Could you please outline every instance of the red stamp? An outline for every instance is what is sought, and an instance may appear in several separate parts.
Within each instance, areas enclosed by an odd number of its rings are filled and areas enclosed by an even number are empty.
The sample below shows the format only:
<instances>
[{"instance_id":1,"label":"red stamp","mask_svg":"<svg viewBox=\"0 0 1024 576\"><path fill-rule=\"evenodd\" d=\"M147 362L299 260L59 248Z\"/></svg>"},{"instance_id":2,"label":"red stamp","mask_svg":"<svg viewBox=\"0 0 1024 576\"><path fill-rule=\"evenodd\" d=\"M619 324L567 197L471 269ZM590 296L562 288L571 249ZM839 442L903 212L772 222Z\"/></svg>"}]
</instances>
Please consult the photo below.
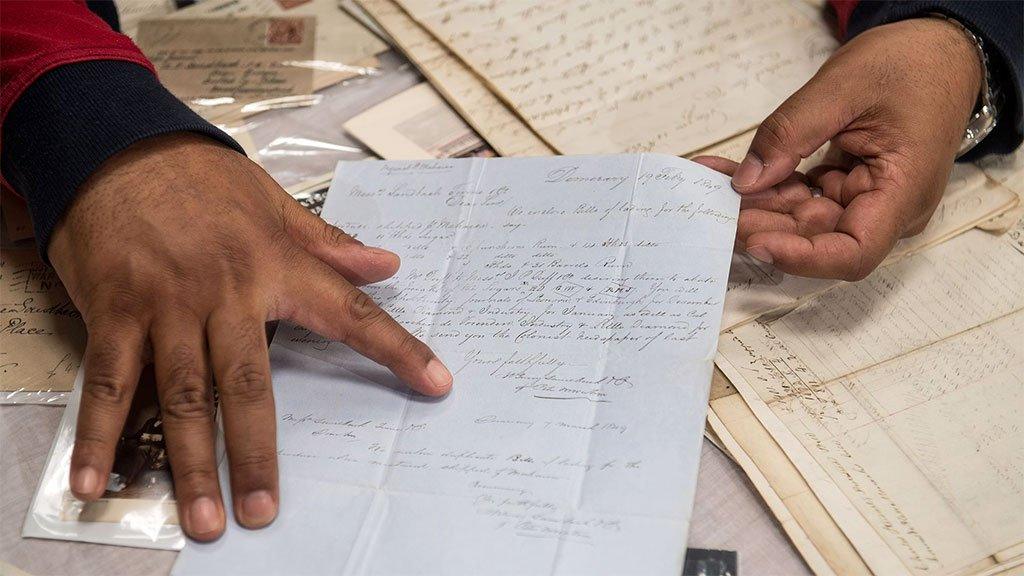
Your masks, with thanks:
<instances>
[{"instance_id":1,"label":"red stamp","mask_svg":"<svg viewBox=\"0 0 1024 576\"><path fill-rule=\"evenodd\" d=\"M304 20L296 18L274 18L269 20L266 35L266 45L298 45L304 43L305 31L305 24Z\"/></svg>"}]
</instances>

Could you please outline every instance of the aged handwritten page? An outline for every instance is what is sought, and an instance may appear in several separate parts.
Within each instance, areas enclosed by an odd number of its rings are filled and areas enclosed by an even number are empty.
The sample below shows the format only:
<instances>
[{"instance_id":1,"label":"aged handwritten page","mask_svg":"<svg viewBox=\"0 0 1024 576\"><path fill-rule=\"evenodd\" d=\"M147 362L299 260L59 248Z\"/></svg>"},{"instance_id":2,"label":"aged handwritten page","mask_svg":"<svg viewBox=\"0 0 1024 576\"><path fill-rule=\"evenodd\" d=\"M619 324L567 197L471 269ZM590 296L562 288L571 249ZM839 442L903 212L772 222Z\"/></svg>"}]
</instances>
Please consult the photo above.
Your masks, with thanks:
<instances>
[{"instance_id":1,"label":"aged handwritten page","mask_svg":"<svg viewBox=\"0 0 1024 576\"><path fill-rule=\"evenodd\" d=\"M409 396L385 369L298 326L281 326L272 348L283 492L282 516L265 532L232 529L214 545L189 545L176 564L176 574L290 570L362 574L427 573L680 574L738 202L725 177L680 158L659 155L342 163L323 214L366 242L386 246L403 255L403 268L396 278L369 288L372 296L443 357L455 374L456 388L442 401Z\"/></svg>"},{"instance_id":2,"label":"aged handwritten page","mask_svg":"<svg viewBox=\"0 0 1024 576\"><path fill-rule=\"evenodd\" d=\"M1024 520L1018 512L1024 497L1020 471L1024 465L1024 428L1017 424L1024 397L1024 250L1008 236L996 237L981 231L973 231L879 270L865 281L834 288L774 322L747 325L724 334L717 362L773 439L778 443L872 571L879 573L947 574L1016 562L1024 536Z\"/></svg>"},{"instance_id":3,"label":"aged handwritten page","mask_svg":"<svg viewBox=\"0 0 1024 576\"><path fill-rule=\"evenodd\" d=\"M428 83L421 83L357 115L344 124L345 131L365 144L379 156L387 160L434 159L471 156L495 156L494 152L480 138Z\"/></svg>"},{"instance_id":4,"label":"aged handwritten page","mask_svg":"<svg viewBox=\"0 0 1024 576\"><path fill-rule=\"evenodd\" d=\"M744 471L755 488L765 501L791 541L816 574L871 575L870 570L786 455L759 421L734 387L720 395L715 396L715 379L728 380L716 366L709 406L708 425L727 449L731 457Z\"/></svg>"},{"instance_id":5,"label":"aged handwritten page","mask_svg":"<svg viewBox=\"0 0 1024 576\"><path fill-rule=\"evenodd\" d=\"M390 36L396 44L430 81L434 86L482 137L502 156L543 156L555 154L553 150L546 144L460 60L411 18L392 0L357 0L360 4Z\"/></svg>"},{"instance_id":6,"label":"aged handwritten page","mask_svg":"<svg viewBox=\"0 0 1024 576\"><path fill-rule=\"evenodd\" d=\"M36 250L32 248L4 248L0 257L0 403L31 402L51 402L64 403L64 393L70 391L81 362L86 333L84 324L53 269L41 261Z\"/></svg>"},{"instance_id":7,"label":"aged handwritten page","mask_svg":"<svg viewBox=\"0 0 1024 576\"><path fill-rule=\"evenodd\" d=\"M860 558L835 526L818 526L807 522L807 508L797 499L809 494L813 500L813 495L805 483L802 491L784 491L774 489L780 472L790 472L784 466L793 467L781 452L773 462L778 466L766 467L764 462L752 460L751 454L756 457L766 451L765 437L770 444L770 436L764 433L753 440L761 450L748 452L743 444L737 441L736 429L745 430L745 424L758 422L751 414L748 418L740 418L726 427L721 420L732 415L715 409L713 400L708 413L708 426L714 430L732 458L742 469L794 546L814 573L819 576L827 576L835 574L850 575L871 575L869 571ZM829 543L842 542L849 548L849 552L859 565L849 564L838 570L828 550L819 548L819 542L825 537ZM795 469L783 480L785 488L791 488L793 481L804 482ZM831 522L827 513L818 503L815 518L823 518ZM738 392L728 396L739 398Z\"/></svg>"},{"instance_id":8,"label":"aged handwritten page","mask_svg":"<svg viewBox=\"0 0 1024 576\"><path fill-rule=\"evenodd\" d=\"M1007 233L1008 241L1019 251L1024 252L1024 218L1021 218Z\"/></svg>"},{"instance_id":9,"label":"aged handwritten page","mask_svg":"<svg viewBox=\"0 0 1024 576\"><path fill-rule=\"evenodd\" d=\"M800 553L817 574L872 574L867 566L796 468L754 414L738 392L734 391L715 399L713 383L708 415L708 424L727 448L731 457L740 465ZM978 562L975 566L957 572L976 576L1016 573L1009 570L1024 563L1024 544Z\"/></svg>"},{"instance_id":10,"label":"aged handwritten page","mask_svg":"<svg viewBox=\"0 0 1024 576\"><path fill-rule=\"evenodd\" d=\"M624 3L611 0L583 3L567 0L482 3L474 0L399 0L399 4L474 70L552 147L563 153L628 152L653 151L684 155L753 127L815 73L837 44L809 5L784 1L718 0Z\"/></svg>"}]
</instances>

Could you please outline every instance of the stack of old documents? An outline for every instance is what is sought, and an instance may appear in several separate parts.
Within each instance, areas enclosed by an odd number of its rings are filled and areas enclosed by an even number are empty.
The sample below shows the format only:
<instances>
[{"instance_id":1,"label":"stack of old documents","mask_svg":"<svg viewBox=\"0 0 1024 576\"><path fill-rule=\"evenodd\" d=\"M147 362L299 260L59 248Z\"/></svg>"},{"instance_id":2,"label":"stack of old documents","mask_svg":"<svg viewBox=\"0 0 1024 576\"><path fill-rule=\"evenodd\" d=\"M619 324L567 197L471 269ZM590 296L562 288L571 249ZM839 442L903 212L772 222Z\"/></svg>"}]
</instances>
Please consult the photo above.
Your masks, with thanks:
<instances>
[{"instance_id":1,"label":"stack of old documents","mask_svg":"<svg viewBox=\"0 0 1024 576\"><path fill-rule=\"evenodd\" d=\"M696 4L681 1L627 4L613 1L578 3L567 0L483 4L469 0L439 3L429 0L357 0L449 101L501 155L560 153L566 154L647 151L687 154L751 128L813 74L837 44L808 4L780 1L767 3L744 0Z\"/></svg>"}]
</instances>

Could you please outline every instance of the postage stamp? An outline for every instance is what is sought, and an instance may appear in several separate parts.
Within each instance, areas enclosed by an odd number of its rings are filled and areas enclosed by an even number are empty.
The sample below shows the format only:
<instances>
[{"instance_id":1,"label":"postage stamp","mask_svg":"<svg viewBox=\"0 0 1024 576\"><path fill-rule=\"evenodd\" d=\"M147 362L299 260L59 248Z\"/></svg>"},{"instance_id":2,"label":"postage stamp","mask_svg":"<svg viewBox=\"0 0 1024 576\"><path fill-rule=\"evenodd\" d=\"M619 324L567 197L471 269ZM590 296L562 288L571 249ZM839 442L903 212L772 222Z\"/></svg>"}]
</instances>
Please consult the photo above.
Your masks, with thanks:
<instances>
[{"instance_id":1,"label":"postage stamp","mask_svg":"<svg viewBox=\"0 0 1024 576\"><path fill-rule=\"evenodd\" d=\"M266 35L266 44L269 46L300 45L304 42L305 34L305 20L298 18L273 18L268 20Z\"/></svg>"}]
</instances>

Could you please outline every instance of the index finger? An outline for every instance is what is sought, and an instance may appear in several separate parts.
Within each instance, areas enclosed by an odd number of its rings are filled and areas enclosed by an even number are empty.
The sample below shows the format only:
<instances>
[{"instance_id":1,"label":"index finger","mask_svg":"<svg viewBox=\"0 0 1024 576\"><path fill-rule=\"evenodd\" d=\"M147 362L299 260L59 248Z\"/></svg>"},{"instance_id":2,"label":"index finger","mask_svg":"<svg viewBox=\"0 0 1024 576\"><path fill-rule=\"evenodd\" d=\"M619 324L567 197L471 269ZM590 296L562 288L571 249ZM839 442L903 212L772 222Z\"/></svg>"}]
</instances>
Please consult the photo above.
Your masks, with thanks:
<instances>
[{"instance_id":1,"label":"index finger","mask_svg":"<svg viewBox=\"0 0 1024 576\"><path fill-rule=\"evenodd\" d=\"M801 276L842 279L852 281L864 278L884 260L900 236L900 206L892 198L873 191L857 196L846 208L833 231L803 237L795 233L775 231L754 233L747 238L747 252L759 259L772 263L781 271Z\"/></svg>"},{"instance_id":2,"label":"index finger","mask_svg":"<svg viewBox=\"0 0 1024 576\"><path fill-rule=\"evenodd\" d=\"M290 313L286 318L331 339L343 342L364 356L388 368L415 391L432 396L444 395L450 390L453 378L450 372L428 346L411 334L382 309L366 294L352 285L319 260L308 262L309 274L295 275L302 278L302 285L291 287Z\"/></svg>"}]
</instances>

